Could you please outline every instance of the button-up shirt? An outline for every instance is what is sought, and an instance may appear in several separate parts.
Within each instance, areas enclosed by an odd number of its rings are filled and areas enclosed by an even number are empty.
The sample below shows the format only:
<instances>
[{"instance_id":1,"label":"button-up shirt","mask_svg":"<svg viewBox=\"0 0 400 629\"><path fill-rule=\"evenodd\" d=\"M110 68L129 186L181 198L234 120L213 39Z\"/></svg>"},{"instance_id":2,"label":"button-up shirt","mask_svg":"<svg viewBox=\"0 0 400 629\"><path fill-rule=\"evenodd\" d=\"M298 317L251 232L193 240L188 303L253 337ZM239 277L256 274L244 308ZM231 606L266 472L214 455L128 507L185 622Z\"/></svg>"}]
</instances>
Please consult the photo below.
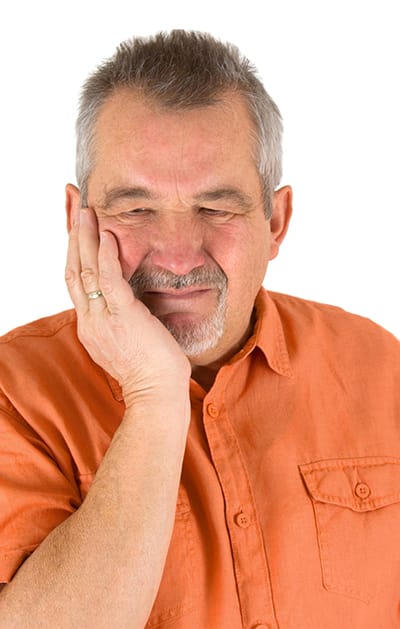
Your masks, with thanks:
<instances>
[{"instance_id":1,"label":"button-up shirt","mask_svg":"<svg viewBox=\"0 0 400 629\"><path fill-rule=\"evenodd\" d=\"M397 339L371 322L333 307L261 290L256 303L257 319L252 337L234 358L221 368L210 391L206 393L195 381L191 382L192 419L188 436L173 532L162 581L147 627L198 629L392 629L400 627L400 352ZM6 335L0 343L0 382L3 394L0 400L0 581L9 581L25 557L32 552L47 534L81 505L125 409L118 384L91 360L76 338L76 319L72 310L26 326Z\"/></svg>"}]
</instances>

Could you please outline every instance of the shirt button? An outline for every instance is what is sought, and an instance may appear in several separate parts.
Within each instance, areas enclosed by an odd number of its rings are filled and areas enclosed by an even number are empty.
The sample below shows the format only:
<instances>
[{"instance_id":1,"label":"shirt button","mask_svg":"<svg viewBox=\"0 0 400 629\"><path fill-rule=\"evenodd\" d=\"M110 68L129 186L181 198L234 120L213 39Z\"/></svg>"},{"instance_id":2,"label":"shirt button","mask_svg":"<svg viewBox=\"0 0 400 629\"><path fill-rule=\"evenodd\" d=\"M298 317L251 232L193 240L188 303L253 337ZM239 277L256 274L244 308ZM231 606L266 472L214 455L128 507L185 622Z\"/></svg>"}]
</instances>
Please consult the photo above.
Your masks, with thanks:
<instances>
[{"instance_id":1,"label":"shirt button","mask_svg":"<svg viewBox=\"0 0 400 629\"><path fill-rule=\"evenodd\" d=\"M357 483L354 490L356 496L361 499L365 499L369 497L371 491L368 485L364 483Z\"/></svg>"},{"instance_id":2,"label":"shirt button","mask_svg":"<svg viewBox=\"0 0 400 629\"><path fill-rule=\"evenodd\" d=\"M207 406L207 412L210 416L214 418L218 417L219 413L219 410L217 406L214 405L216 404L210 403Z\"/></svg>"},{"instance_id":3,"label":"shirt button","mask_svg":"<svg viewBox=\"0 0 400 629\"><path fill-rule=\"evenodd\" d=\"M250 519L245 513L241 512L236 515L234 519L236 524L240 527L242 528L246 528L251 524Z\"/></svg>"}]
</instances>

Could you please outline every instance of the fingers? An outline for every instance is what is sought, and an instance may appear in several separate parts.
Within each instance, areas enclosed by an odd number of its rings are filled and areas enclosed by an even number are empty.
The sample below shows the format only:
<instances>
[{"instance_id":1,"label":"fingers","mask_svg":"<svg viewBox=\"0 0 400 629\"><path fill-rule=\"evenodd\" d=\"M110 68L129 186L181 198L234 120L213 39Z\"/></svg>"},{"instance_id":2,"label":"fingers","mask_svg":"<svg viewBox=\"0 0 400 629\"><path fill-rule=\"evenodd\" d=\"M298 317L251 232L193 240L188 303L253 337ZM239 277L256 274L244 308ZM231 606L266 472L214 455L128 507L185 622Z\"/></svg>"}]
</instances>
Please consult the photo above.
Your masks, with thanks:
<instances>
[{"instance_id":1,"label":"fingers","mask_svg":"<svg viewBox=\"0 0 400 629\"><path fill-rule=\"evenodd\" d=\"M80 217L79 224L74 224L71 230L70 234L65 277L68 289L72 300L79 314L85 314L90 309L104 309L105 303L103 298L92 299L88 299L88 294L93 293L99 290L99 277L98 262L99 240L98 235L97 220L93 210L86 208L80 211Z\"/></svg>"},{"instance_id":2,"label":"fingers","mask_svg":"<svg viewBox=\"0 0 400 629\"><path fill-rule=\"evenodd\" d=\"M123 276L121 266L119 259L118 243L114 235L110 231L105 231L100 233L100 244L98 256L98 274L99 286L105 298L110 313L116 314L132 303L135 299L131 288Z\"/></svg>"},{"instance_id":3,"label":"fingers","mask_svg":"<svg viewBox=\"0 0 400 629\"><path fill-rule=\"evenodd\" d=\"M88 208L80 211L79 239L79 248L81 269L80 273L83 289L86 294L99 290L98 256L99 244L97 220L93 211Z\"/></svg>"},{"instance_id":4,"label":"fingers","mask_svg":"<svg viewBox=\"0 0 400 629\"><path fill-rule=\"evenodd\" d=\"M81 266L79 248L79 224L77 221L72 227L70 231L66 265L65 274L65 280L72 301L78 313L79 312L84 312L87 307L87 297L84 292L80 275L81 271Z\"/></svg>"}]
</instances>

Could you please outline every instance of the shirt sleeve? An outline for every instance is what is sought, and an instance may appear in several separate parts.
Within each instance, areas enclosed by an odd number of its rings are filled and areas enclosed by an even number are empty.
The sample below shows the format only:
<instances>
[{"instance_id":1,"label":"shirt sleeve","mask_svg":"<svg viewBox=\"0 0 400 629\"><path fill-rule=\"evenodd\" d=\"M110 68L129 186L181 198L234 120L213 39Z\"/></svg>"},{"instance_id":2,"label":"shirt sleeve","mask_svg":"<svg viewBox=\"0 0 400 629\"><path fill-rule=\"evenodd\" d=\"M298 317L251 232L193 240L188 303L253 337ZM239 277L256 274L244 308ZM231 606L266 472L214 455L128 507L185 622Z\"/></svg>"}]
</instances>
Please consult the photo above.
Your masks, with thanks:
<instances>
[{"instance_id":1,"label":"shirt sleeve","mask_svg":"<svg viewBox=\"0 0 400 629\"><path fill-rule=\"evenodd\" d=\"M71 474L61 468L54 454L29 424L27 420L21 417L6 398L0 392L0 574L0 583L9 582L25 559L30 555L52 530L61 523L79 507L82 501L78 485Z\"/></svg>"}]
</instances>

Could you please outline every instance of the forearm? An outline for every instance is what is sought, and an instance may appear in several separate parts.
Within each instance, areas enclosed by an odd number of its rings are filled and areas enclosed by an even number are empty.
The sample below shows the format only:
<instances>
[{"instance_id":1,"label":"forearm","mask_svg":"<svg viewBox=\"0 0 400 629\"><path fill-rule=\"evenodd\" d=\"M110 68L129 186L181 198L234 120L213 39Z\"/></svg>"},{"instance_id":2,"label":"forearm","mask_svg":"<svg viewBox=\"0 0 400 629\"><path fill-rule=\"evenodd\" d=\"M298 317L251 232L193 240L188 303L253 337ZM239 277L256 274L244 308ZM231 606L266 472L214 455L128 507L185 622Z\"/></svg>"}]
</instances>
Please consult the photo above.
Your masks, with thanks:
<instances>
[{"instance_id":1,"label":"forearm","mask_svg":"<svg viewBox=\"0 0 400 629\"><path fill-rule=\"evenodd\" d=\"M12 581L0 594L0 628L73 627L143 627L149 614L158 588L173 527L175 508L190 412L188 392L174 392L146 400L146 395L127 412L100 466L93 484L84 502L77 512L51 533L20 569Z\"/></svg>"}]
</instances>

